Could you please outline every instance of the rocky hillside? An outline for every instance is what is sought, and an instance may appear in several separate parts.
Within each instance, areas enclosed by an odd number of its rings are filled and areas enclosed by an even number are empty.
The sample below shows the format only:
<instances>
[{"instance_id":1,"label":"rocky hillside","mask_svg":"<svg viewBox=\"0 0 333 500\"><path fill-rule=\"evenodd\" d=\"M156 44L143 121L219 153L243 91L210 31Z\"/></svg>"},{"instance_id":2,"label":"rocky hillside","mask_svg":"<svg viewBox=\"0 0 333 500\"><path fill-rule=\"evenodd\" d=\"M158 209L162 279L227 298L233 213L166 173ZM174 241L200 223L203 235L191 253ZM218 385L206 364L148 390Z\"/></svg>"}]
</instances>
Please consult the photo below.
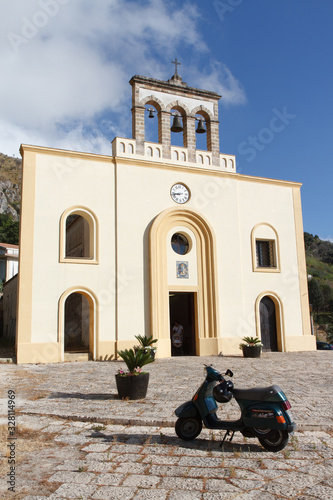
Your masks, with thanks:
<instances>
[{"instance_id":1,"label":"rocky hillside","mask_svg":"<svg viewBox=\"0 0 333 500\"><path fill-rule=\"evenodd\" d=\"M22 164L21 159L10 157L1 153L0 154L0 214L4 214L11 215L14 220L17 221L19 217L20 207L21 187L22 177Z\"/></svg>"}]
</instances>

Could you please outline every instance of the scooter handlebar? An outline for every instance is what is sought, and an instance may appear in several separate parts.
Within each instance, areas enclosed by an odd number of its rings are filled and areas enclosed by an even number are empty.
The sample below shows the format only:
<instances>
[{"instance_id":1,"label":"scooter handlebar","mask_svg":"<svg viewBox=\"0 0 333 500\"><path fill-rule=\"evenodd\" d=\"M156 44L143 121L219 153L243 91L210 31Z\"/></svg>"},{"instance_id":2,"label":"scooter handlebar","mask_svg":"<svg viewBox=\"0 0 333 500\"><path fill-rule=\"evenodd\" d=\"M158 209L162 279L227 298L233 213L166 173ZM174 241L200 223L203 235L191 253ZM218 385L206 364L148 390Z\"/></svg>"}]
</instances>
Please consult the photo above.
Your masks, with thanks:
<instances>
[{"instance_id":1,"label":"scooter handlebar","mask_svg":"<svg viewBox=\"0 0 333 500\"><path fill-rule=\"evenodd\" d=\"M217 370L211 365L206 365L205 363L205 371L206 375L209 379L223 381L224 379L224 375ZM229 369L228 369L225 374L227 376L231 377L233 376L233 372Z\"/></svg>"}]
</instances>

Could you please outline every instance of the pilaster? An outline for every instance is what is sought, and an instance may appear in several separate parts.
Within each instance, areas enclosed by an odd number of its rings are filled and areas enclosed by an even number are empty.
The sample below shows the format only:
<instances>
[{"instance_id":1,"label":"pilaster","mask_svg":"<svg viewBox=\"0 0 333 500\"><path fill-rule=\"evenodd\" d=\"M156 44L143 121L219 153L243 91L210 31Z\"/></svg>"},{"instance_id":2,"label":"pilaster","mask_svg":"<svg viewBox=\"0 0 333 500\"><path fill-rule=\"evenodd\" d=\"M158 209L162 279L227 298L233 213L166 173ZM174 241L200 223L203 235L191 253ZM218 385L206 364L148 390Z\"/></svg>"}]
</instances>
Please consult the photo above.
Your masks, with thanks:
<instances>
[{"instance_id":1,"label":"pilaster","mask_svg":"<svg viewBox=\"0 0 333 500\"><path fill-rule=\"evenodd\" d=\"M132 108L132 128L133 138L136 139L136 148L137 154L144 154L145 129L145 107L143 106L137 105Z\"/></svg>"},{"instance_id":2,"label":"pilaster","mask_svg":"<svg viewBox=\"0 0 333 500\"><path fill-rule=\"evenodd\" d=\"M171 143L170 120L170 113L166 111L161 111L159 114L160 125L159 128L159 143L162 144L163 158L171 158Z\"/></svg>"},{"instance_id":3,"label":"pilaster","mask_svg":"<svg viewBox=\"0 0 333 500\"><path fill-rule=\"evenodd\" d=\"M188 161L195 163L196 161L196 134L195 130L196 122L195 117L189 116L184 118L184 133L183 131L184 147L188 147Z\"/></svg>"},{"instance_id":4,"label":"pilaster","mask_svg":"<svg viewBox=\"0 0 333 500\"><path fill-rule=\"evenodd\" d=\"M219 121L215 120L212 120L207 123L207 149L212 152L212 164L216 166L220 165L220 155L219 132Z\"/></svg>"}]
</instances>

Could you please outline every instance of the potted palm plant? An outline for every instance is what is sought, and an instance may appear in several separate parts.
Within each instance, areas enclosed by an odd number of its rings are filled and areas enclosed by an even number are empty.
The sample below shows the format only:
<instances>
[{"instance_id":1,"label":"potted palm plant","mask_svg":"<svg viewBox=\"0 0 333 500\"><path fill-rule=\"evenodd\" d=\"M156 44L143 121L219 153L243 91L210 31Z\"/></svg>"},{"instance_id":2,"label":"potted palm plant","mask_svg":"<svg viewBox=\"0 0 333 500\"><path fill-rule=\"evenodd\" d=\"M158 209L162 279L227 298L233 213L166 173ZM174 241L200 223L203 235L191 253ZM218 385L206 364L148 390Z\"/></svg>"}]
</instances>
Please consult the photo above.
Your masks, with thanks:
<instances>
[{"instance_id":1,"label":"potted palm plant","mask_svg":"<svg viewBox=\"0 0 333 500\"><path fill-rule=\"evenodd\" d=\"M245 357L249 357L253 358L260 357L263 345L260 339L257 337L245 336L247 337L243 337L242 341L239 346L243 353L244 358Z\"/></svg>"},{"instance_id":2,"label":"potted palm plant","mask_svg":"<svg viewBox=\"0 0 333 500\"><path fill-rule=\"evenodd\" d=\"M150 354L153 360L155 359L156 347L152 345L156 343L158 339L153 339L152 335L148 337L145 335L143 336L141 335L134 336L138 341L140 345L134 348L135 351L142 349L146 352Z\"/></svg>"},{"instance_id":3,"label":"potted palm plant","mask_svg":"<svg viewBox=\"0 0 333 500\"><path fill-rule=\"evenodd\" d=\"M146 396L149 379L149 373L141 371L142 367L149 363L153 362L150 352L146 352L142 349L138 349L135 353L134 349L126 349L122 351L117 351L119 356L123 359L127 367L127 371L119 369L115 377L118 393L120 399L141 399Z\"/></svg>"}]
</instances>

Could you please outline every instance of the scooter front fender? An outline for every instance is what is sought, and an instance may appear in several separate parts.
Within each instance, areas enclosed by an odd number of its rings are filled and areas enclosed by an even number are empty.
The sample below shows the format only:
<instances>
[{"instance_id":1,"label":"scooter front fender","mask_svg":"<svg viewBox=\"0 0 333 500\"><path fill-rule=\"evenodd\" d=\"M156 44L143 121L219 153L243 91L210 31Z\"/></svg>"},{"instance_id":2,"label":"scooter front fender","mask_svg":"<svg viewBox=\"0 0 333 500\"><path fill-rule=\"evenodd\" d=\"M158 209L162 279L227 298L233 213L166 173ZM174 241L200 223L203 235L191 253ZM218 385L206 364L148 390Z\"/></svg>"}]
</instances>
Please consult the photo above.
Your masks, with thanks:
<instances>
[{"instance_id":1,"label":"scooter front fender","mask_svg":"<svg viewBox=\"0 0 333 500\"><path fill-rule=\"evenodd\" d=\"M175 413L177 417L182 418L201 418L201 417L198 410L195 405L192 401L189 401L184 403L175 410Z\"/></svg>"},{"instance_id":2,"label":"scooter front fender","mask_svg":"<svg viewBox=\"0 0 333 500\"><path fill-rule=\"evenodd\" d=\"M243 410L242 419L245 427L248 427L262 429L278 429L291 431L293 427L297 426L291 421L286 413L279 405L273 404L259 404L252 405Z\"/></svg>"}]
</instances>

